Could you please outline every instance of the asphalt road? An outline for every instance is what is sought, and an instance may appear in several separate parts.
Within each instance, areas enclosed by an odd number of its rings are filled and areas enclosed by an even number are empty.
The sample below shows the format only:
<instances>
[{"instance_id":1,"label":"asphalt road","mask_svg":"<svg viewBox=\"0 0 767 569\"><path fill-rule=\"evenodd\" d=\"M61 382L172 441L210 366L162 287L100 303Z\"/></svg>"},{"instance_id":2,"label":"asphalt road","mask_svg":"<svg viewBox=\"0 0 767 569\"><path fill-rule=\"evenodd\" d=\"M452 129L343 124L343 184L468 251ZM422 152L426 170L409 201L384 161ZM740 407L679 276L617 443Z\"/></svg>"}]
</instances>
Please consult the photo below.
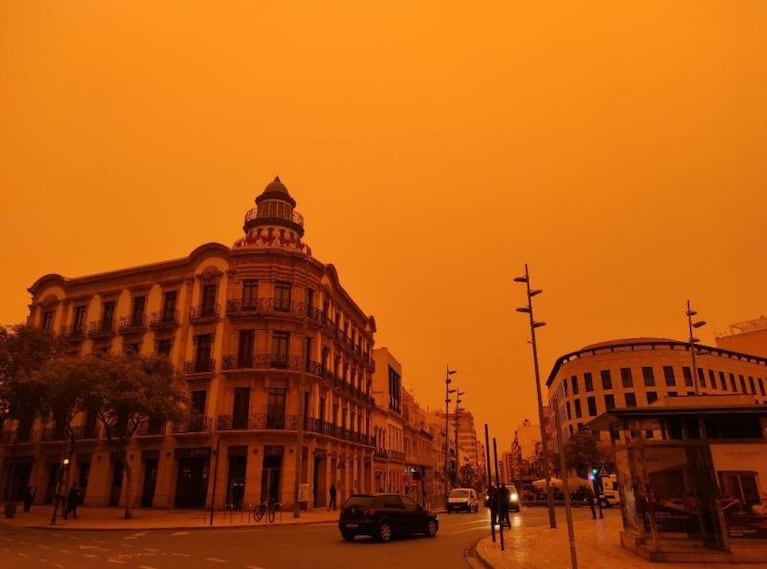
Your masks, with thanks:
<instances>
[{"instance_id":1,"label":"asphalt road","mask_svg":"<svg viewBox=\"0 0 767 569\"><path fill-rule=\"evenodd\" d=\"M128 569L220 568L243 569L319 569L330 568L391 569L421 569L425 566L447 569L465 569L471 565L466 556L476 542L490 533L487 510L474 514L440 514L440 533L436 538L418 537L400 539L384 544L360 536L351 543L343 542L335 524L314 524L271 526L264 525L257 528L129 531L73 531L20 529L0 533L0 568L5 569L100 569L106 567L124 567ZM544 508L526 508L520 513L511 513L512 526L546 525L549 521Z\"/></svg>"}]
</instances>

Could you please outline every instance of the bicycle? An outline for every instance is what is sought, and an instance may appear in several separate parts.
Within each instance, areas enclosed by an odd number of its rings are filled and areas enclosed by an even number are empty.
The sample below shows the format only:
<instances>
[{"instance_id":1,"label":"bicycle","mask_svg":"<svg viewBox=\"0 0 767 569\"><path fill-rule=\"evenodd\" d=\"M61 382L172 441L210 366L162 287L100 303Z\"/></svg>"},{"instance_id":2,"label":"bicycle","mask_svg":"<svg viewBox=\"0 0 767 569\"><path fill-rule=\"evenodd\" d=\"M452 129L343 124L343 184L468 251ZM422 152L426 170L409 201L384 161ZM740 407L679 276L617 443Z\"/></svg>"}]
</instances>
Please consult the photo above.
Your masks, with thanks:
<instances>
[{"instance_id":1,"label":"bicycle","mask_svg":"<svg viewBox=\"0 0 767 569\"><path fill-rule=\"evenodd\" d=\"M259 522L265 515L269 523L275 523L276 512L281 510L281 505L270 498L268 501L262 501L259 505L254 506L252 514L255 521Z\"/></svg>"}]
</instances>

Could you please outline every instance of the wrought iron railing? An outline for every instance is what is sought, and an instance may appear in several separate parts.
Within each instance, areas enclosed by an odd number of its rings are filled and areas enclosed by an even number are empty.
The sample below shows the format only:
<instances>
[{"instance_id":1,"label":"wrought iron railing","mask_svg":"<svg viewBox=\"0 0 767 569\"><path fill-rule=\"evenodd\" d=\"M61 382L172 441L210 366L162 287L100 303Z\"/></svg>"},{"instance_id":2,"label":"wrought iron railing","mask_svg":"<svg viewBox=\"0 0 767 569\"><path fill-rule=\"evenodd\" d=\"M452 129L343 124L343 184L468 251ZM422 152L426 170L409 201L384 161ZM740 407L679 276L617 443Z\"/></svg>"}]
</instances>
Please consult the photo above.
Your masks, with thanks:
<instances>
[{"instance_id":1,"label":"wrought iron railing","mask_svg":"<svg viewBox=\"0 0 767 569\"><path fill-rule=\"evenodd\" d=\"M220 304L201 304L190 309L190 321L194 323L205 320L214 320L220 317Z\"/></svg>"},{"instance_id":2,"label":"wrought iron railing","mask_svg":"<svg viewBox=\"0 0 767 569\"><path fill-rule=\"evenodd\" d=\"M153 329L171 328L179 325L180 320L178 310L172 311L152 312L149 323L149 327Z\"/></svg>"},{"instance_id":3,"label":"wrought iron railing","mask_svg":"<svg viewBox=\"0 0 767 569\"><path fill-rule=\"evenodd\" d=\"M212 423L211 417L199 415L201 416L194 416L183 422L173 422L172 432L175 434L194 433L204 433L210 431Z\"/></svg>"},{"instance_id":4,"label":"wrought iron railing","mask_svg":"<svg viewBox=\"0 0 767 569\"><path fill-rule=\"evenodd\" d=\"M122 317L119 322L118 327L118 333L123 334L140 333L146 331L147 327L147 318L143 315L135 315L131 317Z\"/></svg>"},{"instance_id":5,"label":"wrought iron railing","mask_svg":"<svg viewBox=\"0 0 767 569\"><path fill-rule=\"evenodd\" d=\"M214 358L200 358L193 360L188 360L184 362L184 373L185 375L200 373L212 373L215 371L216 361Z\"/></svg>"}]
</instances>

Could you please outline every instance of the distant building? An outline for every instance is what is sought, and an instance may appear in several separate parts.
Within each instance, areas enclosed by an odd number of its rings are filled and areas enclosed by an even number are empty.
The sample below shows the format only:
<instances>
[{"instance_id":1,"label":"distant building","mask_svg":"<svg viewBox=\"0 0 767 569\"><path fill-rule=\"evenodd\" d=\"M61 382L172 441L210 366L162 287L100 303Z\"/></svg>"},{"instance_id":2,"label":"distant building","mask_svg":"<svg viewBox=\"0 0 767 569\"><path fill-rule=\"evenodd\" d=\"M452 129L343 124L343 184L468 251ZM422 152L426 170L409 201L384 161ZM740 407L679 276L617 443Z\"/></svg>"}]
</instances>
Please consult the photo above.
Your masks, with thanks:
<instances>
[{"instance_id":1,"label":"distant building","mask_svg":"<svg viewBox=\"0 0 767 569\"><path fill-rule=\"evenodd\" d=\"M667 397L688 397L696 394L696 382L699 395L748 394L756 405L767 404L767 357L696 344L696 373L693 377L690 345L685 342L656 338L634 338L609 341L587 346L557 359L547 380L549 403L558 404L562 432L555 437L557 446L595 417L617 408L641 408Z\"/></svg>"},{"instance_id":2,"label":"distant building","mask_svg":"<svg viewBox=\"0 0 767 569\"><path fill-rule=\"evenodd\" d=\"M737 352L758 355L763 357L767 357L767 317L762 316L757 319L738 323L731 325L729 334L722 335L715 338L715 343L717 347Z\"/></svg>"}]
</instances>

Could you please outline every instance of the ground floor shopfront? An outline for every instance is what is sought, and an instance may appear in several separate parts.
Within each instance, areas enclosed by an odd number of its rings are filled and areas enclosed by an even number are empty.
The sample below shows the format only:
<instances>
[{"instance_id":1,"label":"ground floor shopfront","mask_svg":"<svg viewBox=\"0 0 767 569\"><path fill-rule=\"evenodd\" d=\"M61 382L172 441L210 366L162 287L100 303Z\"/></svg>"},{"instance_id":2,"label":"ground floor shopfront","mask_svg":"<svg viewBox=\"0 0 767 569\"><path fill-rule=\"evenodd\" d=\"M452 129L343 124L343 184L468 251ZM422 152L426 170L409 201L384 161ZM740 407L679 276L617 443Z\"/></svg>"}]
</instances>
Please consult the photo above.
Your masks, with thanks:
<instances>
[{"instance_id":1,"label":"ground floor shopfront","mask_svg":"<svg viewBox=\"0 0 767 569\"><path fill-rule=\"evenodd\" d=\"M327 507L330 487L335 484L338 504L353 492L373 491L372 447L318 435L305 436L301 461L297 460L296 438L281 433L274 436L249 436L243 433L219 436L173 437L137 439L129 446L126 457L131 479L131 504L136 507L174 508L245 507L267 500L279 501L285 509L294 507L296 488L302 508ZM0 484L4 498L22 502L31 492L33 504L51 503L58 492L64 494L72 484L78 484L84 506L124 506L127 495L125 467L114 452L98 441L75 446L70 453L61 442L54 445L20 448L4 447L0 449L2 464ZM299 461L301 472L296 485Z\"/></svg>"}]
</instances>

